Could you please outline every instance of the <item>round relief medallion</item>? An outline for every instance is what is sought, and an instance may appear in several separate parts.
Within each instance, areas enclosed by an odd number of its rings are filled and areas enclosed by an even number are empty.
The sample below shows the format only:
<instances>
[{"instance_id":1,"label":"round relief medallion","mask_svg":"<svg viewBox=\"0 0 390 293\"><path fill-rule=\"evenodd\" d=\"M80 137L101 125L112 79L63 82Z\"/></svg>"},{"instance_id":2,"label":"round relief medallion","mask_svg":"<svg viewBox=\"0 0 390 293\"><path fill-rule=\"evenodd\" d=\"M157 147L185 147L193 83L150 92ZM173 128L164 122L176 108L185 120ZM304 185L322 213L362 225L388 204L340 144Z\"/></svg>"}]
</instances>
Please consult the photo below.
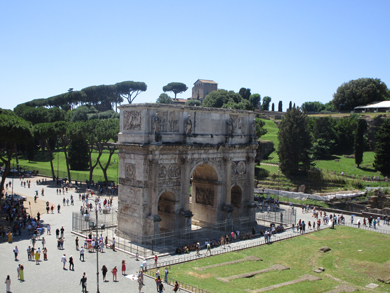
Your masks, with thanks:
<instances>
[{"instance_id":1,"label":"round relief medallion","mask_svg":"<svg viewBox=\"0 0 390 293\"><path fill-rule=\"evenodd\" d=\"M237 172L240 174L244 174L245 172L246 166L244 162L242 161L240 161L237 166Z\"/></svg>"},{"instance_id":2,"label":"round relief medallion","mask_svg":"<svg viewBox=\"0 0 390 293\"><path fill-rule=\"evenodd\" d=\"M168 174L170 178L176 178L180 176L180 169L178 165L177 164L173 164L169 167L168 172Z\"/></svg>"}]
</instances>

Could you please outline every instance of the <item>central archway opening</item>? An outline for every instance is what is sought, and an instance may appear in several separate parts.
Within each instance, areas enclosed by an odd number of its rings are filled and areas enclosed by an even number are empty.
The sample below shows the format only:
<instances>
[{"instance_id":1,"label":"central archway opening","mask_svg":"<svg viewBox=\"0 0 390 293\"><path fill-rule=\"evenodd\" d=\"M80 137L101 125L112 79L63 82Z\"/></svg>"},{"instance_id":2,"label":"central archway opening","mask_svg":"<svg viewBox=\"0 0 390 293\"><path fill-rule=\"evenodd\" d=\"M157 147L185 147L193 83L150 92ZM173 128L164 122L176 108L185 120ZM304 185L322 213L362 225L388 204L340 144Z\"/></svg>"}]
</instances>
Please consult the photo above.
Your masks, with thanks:
<instances>
[{"instance_id":1,"label":"central archway opening","mask_svg":"<svg viewBox=\"0 0 390 293\"><path fill-rule=\"evenodd\" d=\"M234 208L232 216L235 219L240 217L240 211L242 199L242 191L240 187L236 185L235 184L231 190L231 204L233 207Z\"/></svg>"},{"instance_id":2,"label":"central archway opening","mask_svg":"<svg viewBox=\"0 0 390 293\"><path fill-rule=\"evenodd\" d=\"M158 203L158 214L161 219L160 226L160 232L172 230L175 228L175 196L173 193L169 192L164 192L160 197Z\"/></svg>"},{"instance_id":3,"label":"central archway opening","mask_svg":"<svg viewBox=\"0 0 390 293\"><path fill-rule=\"evenodd\" d=\"M208 225L206 224L215 223L218 221L218 176L216 171L211 165L207 164L202 164L195 169L192 174L192 189L191 194L190 209L193 213L192 224L194 226L198 226L202 227Z\"/></svg>"}]
</instances>

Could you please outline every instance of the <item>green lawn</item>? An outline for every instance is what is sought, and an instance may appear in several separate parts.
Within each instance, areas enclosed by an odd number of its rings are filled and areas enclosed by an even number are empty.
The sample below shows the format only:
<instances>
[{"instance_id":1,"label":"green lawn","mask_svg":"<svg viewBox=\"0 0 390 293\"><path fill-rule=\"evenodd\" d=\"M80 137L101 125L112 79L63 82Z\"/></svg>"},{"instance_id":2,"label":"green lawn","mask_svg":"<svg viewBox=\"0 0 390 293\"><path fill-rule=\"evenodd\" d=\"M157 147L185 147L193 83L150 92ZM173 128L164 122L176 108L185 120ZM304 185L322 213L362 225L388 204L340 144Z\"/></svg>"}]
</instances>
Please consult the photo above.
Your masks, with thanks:
<instances>
[{"instance_id":1,"label":"green lawn","mask_svg":"<svg viewBox=\"0 0 390 293\"><path fill-rule=\"evenodd\" d=\"M311 282L307 281L273 290L272 292L327 292L341 284L345 284L356 287L362 292L373 292L364 287L371 282L378 284L377 292L390 292L390 286L377 281L378 278L389 279L390 253L388 247L389 235L365 231L353 228L337 226L335 230L329 229L296 238L231 253L201 259L193 262L189 262L171 267L170 278L213 292L247 292L246 289L254 290L296 279L305 274L310 274L321 278L322 280ZM225 283L215 278L220 277L226 277L255 271L267 268L276 264L280 264L289 267L290 270L268 272L248 278L241 278ZM210 268L200 271L195 268L242 259L248 256L257 256L265 261L249 261L218 267ZM332 250L323 254L317 250L324 246L329 246ZM317 274L312 271L319 267L324 267L325 272Z\"/></svg>"},{"instance_id":2,"label":"green lawn","mask_svg":"<svg viewBox=\"0 0 390 293\"><path fill-rule=\"evenodd\" d=\"M36 159L30 162L27 160L19 158L19 164L21 169L30 170L38 170L41 175L51 176L51 172L50 161L43 159ZM54 158L53 162L55 174L57 177L57 166L59 171L59 177L63 178L67 176L67 173L65 161L65 157L63 151L58 153L54 153ZM118 162L118 157L117 153L112 156L110 165L107 172L110 181L114 181L117 182ZM89 170L83 171L75 171L71 170L72 180L76 180L83 181L88 180L89 176ZM104 176L102 171L99 165L94 169L93 178L94 182L100 181L104 181ZM108 159L108 153L103 153L100 160L105 164ZM98 154L93 152L93 158L96 160ZM12 162L16 164L15 160Z\"/></svg>"},{"instance_id":3,"label":"green lawn","mask_svg":"<svg viewBox=\"0 0 390 293\"><path fill-rule=\"evenodd\" d=\"M277 137L279 129L275 123L271 120L261 119L265 124L264 128L268 131L265 135L261 136L261 140L265 140L272 141L274 144L275 151L273 152L269 155L269 159L265 161L272 163L277 163L279 162L279 158L276 152L277 151L279 142Z\"/></svg>"},{"instance_id":4,"label":"green lawn","mask_svg":"<svg viewBox=\"0 0 390 293\"><path fill-rule=\"evenodd\" d=\"M330 160L319 160L315 161L316 167L322 168L322 169L327 171L336 172L336 174L341 174L342 171L347 173L349 175L355 174L355 176L358 175L361 177L365 175L370 177L375 176L381 176L381 173L373 168L373 165L375 156L375 152L364 152L363 157L363 162L358 169L354 158L346 158L343 156L333 156L334 158ZM339 162L336 162L335 159L339 159Z\"/></svg>"}]
</instances>

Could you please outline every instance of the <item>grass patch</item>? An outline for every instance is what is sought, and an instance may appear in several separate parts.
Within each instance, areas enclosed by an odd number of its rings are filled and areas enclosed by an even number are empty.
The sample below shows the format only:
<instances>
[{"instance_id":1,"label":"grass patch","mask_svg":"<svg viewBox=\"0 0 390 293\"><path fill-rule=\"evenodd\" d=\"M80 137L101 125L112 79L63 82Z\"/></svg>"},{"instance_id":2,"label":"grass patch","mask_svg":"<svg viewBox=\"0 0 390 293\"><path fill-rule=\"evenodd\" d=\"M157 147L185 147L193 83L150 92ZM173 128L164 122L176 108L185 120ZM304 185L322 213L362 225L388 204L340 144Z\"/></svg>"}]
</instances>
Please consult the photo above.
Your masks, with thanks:
<instances>
[{"instance_id":1,"label":"grass patch","mask_svg":"<svg viewBox=\"0 0 390 293\"><path fill-rule=\"evenodd\" d=\"M203 259L174 266L170 270L170 275L172 279L192 285L213 292L243 292L247 289L255 290L261 288L293 280L305 274L315 275L323 279L315 282L304 282L276 289L272 292L325 292L330 290L344 282L349 285L358 286L361 292L371 292L363 287L372 282L379 284L377 291L390 292L390 286L378 282L376 278L390 279L390 251L387 246L390 236L358 229L338 226L335 230L328 229L311 234L267 245ZM249 278L236 279L228 283L223 283L215 278L220 277L228 277L267 268L275 264L280 264L291 268L290 270L269 272ZM222 263L247 257L248 256L255 256L263 258L264 262L254 262L248 261L232 265L216 267L194 273L194 267L199 267ZM321 253L317 250L323 246L331 247L331 252ZM311 271L321 266L325 268L325 273L317 274Z\"/></svg>"},{"instance_id":2,"label":"grass patch","mask_svg":"<svg viewBox=\"0 0 390 293\"><path fill-rule=\"evenodd\" d=\"M279 159L278 155L276 151L278 148L279 143L278 138L278 133L279 129L275 122L271 120L261 119L265 124L264 128L268 131L265 135L261 136L261 140L265 140L272 141L274 144L275 151L270 154L267 161L266 159L265 162L274 163L278 163Z\"/></svg>"},{"instance_id":3,"label":"grass patch","mask_svg":"<svg viewBox=\"0 0 390 293\"><path fill-rule=\"evenodd\" d=\"M19 165L21 169L33 171L34 170L38 170L39 174L51 177L52 175L51 171L50 162L46 157L47 156L39 155L34 158L34 161L29 162L28 160L19 157ZM60 178L67 177L67 173L65 157L63 152L56 152L52 154L54 155L53 164L56 177L57 175L57 166L58 168L58 173ZM118 165L118 154L116 153L112 156L110 165L107 171L108 179L117 183ZM89 179L89 170L81 171L77 171L71 170L72 180L85 181ZM93 180L96 182L100 181L104 181L104 176L102 171L99 165L94 169ZM108 160L109 154L104 152L100 159L104 166ZM97 153L93 153L92 155L95 163L98 155ZM12 162L16 164L15 160Z\"/></svg>"}]
</instances>

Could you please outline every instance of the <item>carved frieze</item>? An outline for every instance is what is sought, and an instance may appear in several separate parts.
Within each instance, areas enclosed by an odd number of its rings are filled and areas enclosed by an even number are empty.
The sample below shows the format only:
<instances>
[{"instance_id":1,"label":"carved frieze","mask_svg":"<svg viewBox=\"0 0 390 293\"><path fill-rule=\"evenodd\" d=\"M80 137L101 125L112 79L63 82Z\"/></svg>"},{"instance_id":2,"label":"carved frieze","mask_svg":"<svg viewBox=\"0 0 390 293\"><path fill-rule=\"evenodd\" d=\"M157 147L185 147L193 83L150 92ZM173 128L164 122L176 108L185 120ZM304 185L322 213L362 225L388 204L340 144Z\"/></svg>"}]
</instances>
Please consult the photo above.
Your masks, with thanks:
<instances>
[{"instance_id":1,"label":"carved frieze","mask_svg":"<svg viewBox=\"0 0 390 293\"><path fill-rule=\"evenodd\" d=\"M160 164L158 168L158 178L161 179L165 179L167 174L167 170L166 166L165 166L162 164Z\"/></svg>"},{"instance_id":2,"label":"carved frieze","mask_svg":"<svg viewBox=\"0 0 390 293\"><path fill-rule=\"evenodd\" d=\"M119 178L119 184L129 186L140 188L148 188L148 181L144 181L127 178Z\"/></svg>"},{"instance_id":3,"label":"carved frieze","mask_svg":"<svg viewBox=\"0 0 390 293\"><path fill-rule=\"evenodd\" d=\"M177 180L171 179L159 179L158 184L160 186L166 187L175 186L180 186L181 184L181 183L180 179L175 179Z\"/></svg>"},{"instance_id":4,"label":"carved frieze","mask_svg":"<svg viewBox=\"0 0 390 293\"><path fill-rule=\"evenodd\" d=\"M141 115L140 111L126 111L124 112L123 121L123 129L126 130L141 130Z\"/></svg>"},{"instance_id":5,"label":"carved frieze","mask_svg":"<svg viewBox=\"0 0 390 293\"><path fill-rule=\"evenodd\" d=\"M169 114L169 132L178 132L179 130L178 124L177 113L173 111L172 110Z\"/></svg>"},{"instance_id":6,"label":"carved frieze","mask_svg":"<svg viewBox=\"0 0 390 293\"><path fill-rule=\"evenodd\" d=\"M213 206L214 202L214 190L209 188L206 188L196 187L196 203L206 205Z\"/></svg>"},{"instance_id":7,"label":"carved frieze","mask_svg":"<svg viewBox=\"0 0 390 293\"><path fill-rule=\"evenodd\" d=\"M180 175L180 166L179 168L178 164L173 164L169 166L168 172L168 176L171 178L178 178Z\"/></svg>"},{"instance_id":8,"label":"carved frieze","mask_svg":"<svg viewBox=\"0 0 390 293\"><path fill-rule=\"evenodd\" d=\"M136 173L136 169L134 164L129 163L127 164L126 165L126 171L125 169L126 178L133 179L135 177Z\"/></svg>"}]
</instances>

